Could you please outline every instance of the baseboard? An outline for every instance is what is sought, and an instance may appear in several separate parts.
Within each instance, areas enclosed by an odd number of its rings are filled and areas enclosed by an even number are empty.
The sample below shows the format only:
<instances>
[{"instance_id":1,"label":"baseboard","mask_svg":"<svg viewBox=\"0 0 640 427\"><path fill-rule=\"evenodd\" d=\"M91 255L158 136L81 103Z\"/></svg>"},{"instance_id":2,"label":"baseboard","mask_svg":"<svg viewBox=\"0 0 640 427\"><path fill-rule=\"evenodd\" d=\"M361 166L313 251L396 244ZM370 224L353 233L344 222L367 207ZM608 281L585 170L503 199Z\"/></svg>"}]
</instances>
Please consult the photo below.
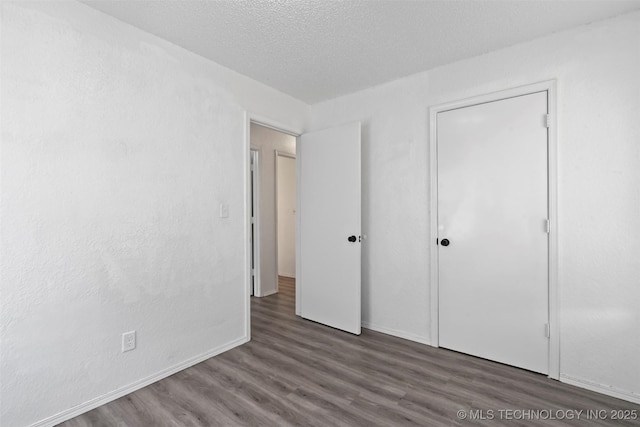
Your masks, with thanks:
<instances>
[{"instance_id":1,"label":"baseboard","mask_svg":"<svg viewBox=\"0 0 640 427\"><path fill-rule=\"evenodd\" d=\"M564 383L568 384L613 397L628 401L633 403L640 404L640 394L625 390L620 389L613 386L605 385L582 379L569 376L564 374L560 374L560 381Z\"/></svg>"},{"instance_id":2,"label":"baseboard","mask_svg":"<svg viewBox=\"0 0 640 427\"><path fill-rule=\"evenodd\" d=\"M362 327L368 329L397 337L420 343L422 344L431 345L430 341L424 337L417 335L397 330L376 325L369 322L362 321L361 324Z\"/></svg>"},{"instance_id":3,"label":"baseboard","mask_svg":"<svg viewBox=\"0 0 640 427\"><path fill-rule=\"evenodd\" d=\"M264 294L260 296L260 298L265 297L278 293L278 289L274 289L264 293Z\"/></svg>"},{"instance_id":4,"label":"baseboard","mask_svg":"<svg viewBox=\"0 0 640 427\"><path fill-rule=\"evenodd\" d=\"M203 353L152 375L93 399L35 423L30 427L52 427L63 422L89 411L149 385L224 352L248 342L248 338L246 336Z\"/></svg>"}]
</instances>

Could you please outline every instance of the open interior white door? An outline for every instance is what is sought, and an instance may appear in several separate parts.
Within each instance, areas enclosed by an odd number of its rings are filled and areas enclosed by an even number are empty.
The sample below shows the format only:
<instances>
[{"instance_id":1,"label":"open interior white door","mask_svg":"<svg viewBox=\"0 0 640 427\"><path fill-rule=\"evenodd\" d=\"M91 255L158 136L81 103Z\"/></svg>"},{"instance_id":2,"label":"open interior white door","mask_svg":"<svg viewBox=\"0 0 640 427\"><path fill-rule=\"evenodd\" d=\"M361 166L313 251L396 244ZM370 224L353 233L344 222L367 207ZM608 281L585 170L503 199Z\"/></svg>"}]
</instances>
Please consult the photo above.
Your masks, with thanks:
<instances>
[{"instance_id":1,"label":"open interior white door","mask_svg":"<svg viewBox=\"0 0 640 427\"><path fill-rule=\"evenodd\" d=\"M297 148L298 174L298 266L297 271L298 313L304 318L359 335L361 331L361 164L360 150L361 144L360 122L301 135Z\"/></svg>"}]
</instances>

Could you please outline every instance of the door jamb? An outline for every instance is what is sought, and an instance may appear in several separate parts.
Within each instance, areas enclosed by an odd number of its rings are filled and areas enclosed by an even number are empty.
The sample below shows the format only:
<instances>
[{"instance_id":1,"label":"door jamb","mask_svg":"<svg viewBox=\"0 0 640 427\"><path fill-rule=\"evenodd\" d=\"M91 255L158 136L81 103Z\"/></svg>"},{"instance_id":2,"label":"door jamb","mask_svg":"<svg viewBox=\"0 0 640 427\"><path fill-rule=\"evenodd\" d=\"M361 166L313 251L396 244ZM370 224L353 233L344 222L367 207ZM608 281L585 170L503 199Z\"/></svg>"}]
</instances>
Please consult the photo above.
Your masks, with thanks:
<instances>
[{"instance_id":1,"label":"door jamb","mask_svg":"<svg viewBox=\"0 0 640 427\"><path fill-rule=\"evenodd\" d=\"M251 184L250 187L250 197L253 196L254 220L254 232L253 241L250 234L249 238L253 251L255 267L254 296L258 297L262 296L261 281L261 267L260 232L260 196L261 184L260 180L262 152L262 147L251 146L249 151L256 153L253 171L253 194L251 194ZM251 212L249 206L249 227L251 227ZM251 199L249 203L251 207Z\"/></svg>"},{"instance_id":2,"label":"door jamb","mask_svg":"<svg viewBox=\"0 0 640 427\"><path fill-rule=\"evenodd\" d=\"M276 292L279 292L279 280L278 282L279 274L279 232L278 223L279 219L278 196L278 156L293 159L295 162L296 158L295 155L284 151L280 151L276 149L274 152L274 158L275 164L274 168L275 192L275 222L276 228L275 232L276 248L275 254L276 272ZM297 168L297 161L296 163L296 170ZM296 194L297 192L297 185L296 187ZM296 222L297 220L297 214L296 216ZM297 229L296 231L296 237L297 235ZM297 207L296 210L297 213Z\"/></svg>"},{"instance_id":3,"label":"door jamb","mask_svg":"<svg viewBox=\"0 0 640 427\"><path fill-rule=\"evenodd\" d=\"M252 122L256 124L276 130L297 137L296 145L298 146L299 136L303 133L302 130L289 126L252 112L245 111L244 116L245 125L244 128L244 136L245 140L243 149L244 163L244 249L245 278L244 280L245 296L245 335L250 341L251 333L251 302L250 298L251 292L251 240L250 197L250 157L251 143L250 130ZM296 314L299 314L298 291L298 286L296 282ZM298 247L298 232L299 228L297 222L296 229L296 247ZM297 189L296 197L299 197Z\"/></svg>"},{"instance_id":4,"label":"door jamb","mask_svg":"<svg viewBox=\"0 0 640 427\"><path fill-rule=\"evenodd\" d=\"M430 227L429 242L430 254L431 342L432 346L439 347L439 306L438 291L439 283L438 260L438 252L436 244L438 220L437 167L437 114L441 112L534 93L546 91L548 95L547 111L550 119L548 130L548 213L550 224L550 229L548 241L548 318L550 331L549 346L549 370L548 377L559 380L560 368L560 344L558 274L558 221L557 188L558 179L557 166L557 80L549 80L541 82L496 92L485 94L430 107L429 112L430 187Z\"/></svg>"}]
</instances>

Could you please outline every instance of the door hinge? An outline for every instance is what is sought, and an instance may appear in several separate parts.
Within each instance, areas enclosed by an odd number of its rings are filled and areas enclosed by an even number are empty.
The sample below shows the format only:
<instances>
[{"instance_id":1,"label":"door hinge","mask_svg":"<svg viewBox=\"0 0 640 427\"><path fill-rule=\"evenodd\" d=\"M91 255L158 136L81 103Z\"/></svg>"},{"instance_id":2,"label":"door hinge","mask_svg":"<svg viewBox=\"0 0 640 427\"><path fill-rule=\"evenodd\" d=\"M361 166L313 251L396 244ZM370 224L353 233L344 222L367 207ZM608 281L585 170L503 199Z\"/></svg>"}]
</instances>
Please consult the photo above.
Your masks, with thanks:
<instances>
[{"instance_id":1,"label":"door hinge","mask_svg":"<svg viewBox=\"0 0 640 427\"><path fill-rule=\"evenodd\" d=\"M550 326L547 322L545 325L545 337L550 338Z\"/></svg>"},{"instance_id":2,"label":"door hinge","mask_svg":"<svg viewBox=\"0 0 640 427\"><path fill-rule=\"evenodd\" d=\"M551 116L550 114L546 114L545 117L545 126L546 128L550 128L551 126Z\"/></svg>"},{"instance_id":3,"label":"door hinge","mask_svg":"<svg viewBox=\"0 0 640 427\"><path fill-rule=\"evenodd\" d=\"M550 220L548 219L546 219L545 222L545 230L548 235L550 232L550 228L551 228L550 224Z\"/></svg>"}]
</instances>

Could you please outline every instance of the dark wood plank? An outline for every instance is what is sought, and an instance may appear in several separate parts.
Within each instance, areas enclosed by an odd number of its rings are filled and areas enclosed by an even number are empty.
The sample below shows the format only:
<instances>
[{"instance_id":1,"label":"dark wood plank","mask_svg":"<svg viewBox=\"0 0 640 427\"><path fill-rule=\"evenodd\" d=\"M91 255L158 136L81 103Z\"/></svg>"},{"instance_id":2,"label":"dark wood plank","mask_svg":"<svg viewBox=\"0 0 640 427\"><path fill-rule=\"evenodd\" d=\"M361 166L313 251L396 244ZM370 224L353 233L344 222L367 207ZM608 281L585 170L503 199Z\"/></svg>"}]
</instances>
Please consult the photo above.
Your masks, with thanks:
<instances>
[{"instance_id":1,"label":"dark wood plank","mask_svg":"<svg viewBox=\"0 0 640 427\"><path fill-rule=\"evenodd\" d=\"M619 421L586 419L562 420L501 420L497 411L502 409L559 410L635 410L640 417L640 406L551 380L542 375L447 350L435 348L367 330L359 337L295 317L295 279L279 277L279 294L263 298L252 298L252 341L62 424L66 427L102 426L318 426L456 426L461 425L548 426L562 424L578 426L640 426L640 420ZM482 420L459 420L456 413L460 410L493 410L494 418Z\"/></svg>"}]
</instances>

